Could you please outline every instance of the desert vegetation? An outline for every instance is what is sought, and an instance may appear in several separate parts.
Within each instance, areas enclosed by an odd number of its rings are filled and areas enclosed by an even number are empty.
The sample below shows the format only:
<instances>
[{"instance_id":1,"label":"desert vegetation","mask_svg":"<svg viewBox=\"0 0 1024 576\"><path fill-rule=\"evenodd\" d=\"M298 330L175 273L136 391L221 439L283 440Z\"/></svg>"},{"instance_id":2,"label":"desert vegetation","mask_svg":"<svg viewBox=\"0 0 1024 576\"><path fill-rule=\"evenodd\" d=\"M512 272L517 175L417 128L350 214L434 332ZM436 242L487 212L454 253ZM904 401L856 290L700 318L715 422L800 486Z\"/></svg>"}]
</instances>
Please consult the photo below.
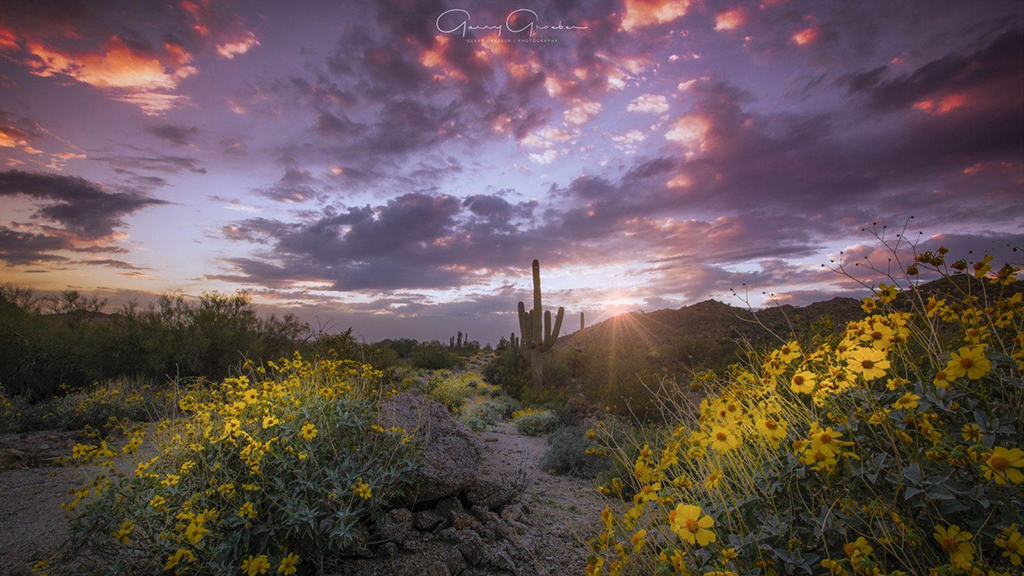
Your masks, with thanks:
<instances>
[{"instance_id":1,"label":"desert vegetation","mask_svg":"<svg viewBox=\"0 0 1024 576\"><path fill-rule=\"evenodd\" d=\"M865 318L849 322L841 332L783 333L778 345L768 350L747 349L743 361L693 379L703 398L698 402L680 388L655 382L649 385L659 408L659 423L637 425L606 419L587 431L596 450L612 459L617 473L599 488L622 506L609 505L598 519L601 531L591 542L590 574L772 573L777 570L839 574L1008 574L1020 571L1021 545L1024 420L1022 416L1024 349L1021 330L1024 306L1011 264L993 271L991 259L952 261L946 250L918 253L904 239L879 239L892 254L892 269L870 268L884 279L862 303ZM925 275L941 276L941 294L921 286ZM836 271L848 274L853 268L839 262Z\"/></svg>"},{"instance_id":2,"label":"desert vegetation","mask_svg":"<svg viewBox=\"0 0 1024 576\"><path fill-rule=\"evenodd\" d=\"M759 310L714 302L606 321L559 338L561 318L539 313L539 264L534 266L535 307L528 313L520 303L521 335L502 339L493 351L459 332L446 341L387 340L367 345L351 332L315 332L291 318L261 318L247 297L210 294L196 301L167 297L145 310L129 307L107 314L102 302L71 293L45 299L8 286L1 291L5 341L22 348L8 353L0 405L2 433L68 430L76 440L54 464L86 471L85 480L62 500L70 522L62 544L35 559L39 573L313 574L388 571L402 565L447 574L532 573L545 564L523 552L545 541L574 571L595 574L749 574L788 571L840 574L1007 574L1020 567L1024 471L1023 299L1014 265L994 269L991 259L953 261L946 250L918 253L906 240L878 237L895 263L885 270L833 262L836 272L864 282L873 297ZM649 322L695 326L697 331L658 334ZM114 360L108 365L93 359L97 349ZM523 461L498 460L513 448ZM885 276L877 284L865 279L864 271ZM220 341L196 336L207 329Z\"/></svg>"}]
</instances>

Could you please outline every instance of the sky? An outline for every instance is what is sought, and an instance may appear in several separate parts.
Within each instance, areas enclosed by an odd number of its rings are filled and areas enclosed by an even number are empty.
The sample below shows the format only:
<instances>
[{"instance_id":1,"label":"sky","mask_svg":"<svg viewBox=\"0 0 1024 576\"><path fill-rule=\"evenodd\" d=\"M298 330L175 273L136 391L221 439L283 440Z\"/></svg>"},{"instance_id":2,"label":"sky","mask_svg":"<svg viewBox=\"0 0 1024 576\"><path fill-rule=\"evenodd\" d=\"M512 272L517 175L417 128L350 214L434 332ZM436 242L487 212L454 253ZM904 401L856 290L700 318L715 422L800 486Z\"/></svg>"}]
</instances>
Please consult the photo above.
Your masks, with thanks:
<instances>
[{"instance_id":1,"label":"sky","mask_svg":"<svg viewBox=\"0 0 1024 576\"><path fill-rule=\"evenodd\" d=\"M316 326L353 329L367 340L396 337L445 340L458 329L485 343L519 328L514 305L530 297L530 261L540 259L545 309L566 308L568 328L584 310L591 322L625 311L673 308L711 298L737 304L730 289L796 305L864 290L820 265L836 258L880 257L864 227L908 228L923 248L942 246L1013 259L1011 248L1024 246L1024 3L1018 0L943 1L643 0L297 2L0 0L0 281L45 292L74 289L120 304L167 294L247 291L266 312L292 312Z\"/></svg>"}]
</instances>

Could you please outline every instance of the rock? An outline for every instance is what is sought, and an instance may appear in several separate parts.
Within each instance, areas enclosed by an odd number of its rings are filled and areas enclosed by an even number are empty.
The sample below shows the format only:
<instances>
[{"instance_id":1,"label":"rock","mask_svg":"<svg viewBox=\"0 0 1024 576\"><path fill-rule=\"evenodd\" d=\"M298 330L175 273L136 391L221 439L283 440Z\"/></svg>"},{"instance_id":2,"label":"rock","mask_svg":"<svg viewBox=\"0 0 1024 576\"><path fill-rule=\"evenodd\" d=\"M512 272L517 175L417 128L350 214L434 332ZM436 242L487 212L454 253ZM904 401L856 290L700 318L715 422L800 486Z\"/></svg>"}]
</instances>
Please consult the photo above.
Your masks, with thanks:
<instances>
[{"instance_id":1,"label":"rock","mask_svg":"<svg viewBox=\"0 0 1024 576\"><path fill-rule=\"evenodd\" d=\"M381 523L380 530L382 535L389 540L401 544L405 542L413 524L413 515L408 509L401 508L388 511Z\"/></svg>"},{"instance_id":2,"label":"rock","mask_svg":"<svg viewBox=\"0 0 1024 576\"><path fill-rule=\"evenodd\" d=\"M444 542L453 543L459 543L459 537L458 530L453 527L449 527L438 531L436 534L439 539Z\"/></svg>"},{"instance_id":3,"label":"rock","mask_svg":"<svg viewBox=\"0 0 1024 576\"><path fill-rule=\"evenodd\" d=\"M447 521L445 516L433 510L423 510L415 515L414 525L416 529L424 531L432 531L444 525Z\"/></svg>"},{"instance_id":4,"label":"rock","mask_svg":"<svg viewBox=\"0 0 1024 576\"><path fill-rule=\"evenodd\" d=\"M469 487L467 491L467 498L470 503L474 505L486 506L493 509L500 508L510 503L518 497L518 493L512 486L489 480L477 478Z\"/></svg>"},{"instance_id":5,"label":"rock","mask_svg":"<svg viewBox=\"0 0 1024 576\"><path fill-rule=\"evenodd\" d=\"M514 503L507 506L502 509L500 515L502 519L508 522L512 522L521 523L525 521L525 514L523 506L519 503Z\"/></svg>"},{"instance_id":6,"label":"rock","mask_svg":"<svg viewBox=\"0 0 1024 576\"><path fill-rule=\"evenodd\" d=\"M429 564L424 568L423 575L426 576L450 576L451 573L446 564L440 561L436 561Z\"/></svg>"},{"instance_id":7,"label":"rock","mask_svg":"<svg viewBox=\"0 0 1024 576\"><path fill-rule=\"evenodd\" d=\"M459 541L456 546L459 551L470 565L477 566L483 562L484 558L484 551L483 542L480 536L471 530L459 530L458 535Z\"/></svg>"},{"instance_id":8,"label":"rock","mask_svg":"<svg viewBox=\"0 0 1024 576\"><path fill-rule=\"evenodd\" d=\"M500 547L496 546L492 546L485 550L484 554L483 563L489 566L510 572L516 572L516 566L509 554Z\"/></svg>"},{"instance_id":9,"label":"rock","mask_svg":"<svg viewBox=\"0 0 1024 576\"><path fill-rule=\"evenodd\" d=\"M479 524L475 518L465 512L455 512L452 516L452 522L454 527L458 530L462 530L475 527Z\"/></svg>"},{"instance_id":10,"label":"rock","mask_svg":"<svg viewBox=\"0 0 1024 576\"><path fill-rule=\"evenodd\" d=\"M454 495L469 487L476 478L481 449L475 435L465 424L455 418L440 404L413 393L403 393L386 400L382 403L379 419L380 425L386 428L397 426L412 434L420 447L421 462L415 471L414 487L404 503L409 505Z\"/></svg>"},{"instance_id":11,"label":"rock","mask_svg":"<svg viewBox=\"0 0 1024 576\"><path fill-rule=\"evenodd\" d=\"M466 562L462 554L455 552L457 553L448 554L445 559L446 564L449 571L453 576L457 576L461 574L466 570L467 566Z\"/></svg>"},{"instance_id":12,"label":"rock","mask_svg":"<svg viewBox=\"0 0 1024 576\"><path fill-rule=\"evenodd\" d=\"M468 512L481 522L486 523L499 519L499 515L491 511L487 507L473 505Z\"/></svg>"},{"instance_id":13,"label":"rock","mask_svg":"<svg viewBox=\"0 0 1024 576\"><path fill-rule=\"evenodd\" d=\"M399 552L397 545L393 542L388 541L390 542L386 542L378 548L377 555L381 557L387 558L391 558L397 556Z\"/></svg>"},{"instance_id":14,"label":"rock","mask_svg":"<svg viewBox=\"0 0 1024 576\"><path fill-rule=\"evenodd\" d=\"M439 501L435 507L435 511L450 521L452 520L453 516L456 512L463 512L464 508L460 500L455 497L449 497Z\"/></svg>"},{"instance_id":15,"label":"rock","mask_svg":"<svg viewBox=\"0 0 1024 576\"><path fill-rule=\"evenodd\" d=\"M16 449L2 449L0 452L0 471L16 468L21 468L26 466L27 462L27 458L25 453Z\"/></svg>"}]
</instances>

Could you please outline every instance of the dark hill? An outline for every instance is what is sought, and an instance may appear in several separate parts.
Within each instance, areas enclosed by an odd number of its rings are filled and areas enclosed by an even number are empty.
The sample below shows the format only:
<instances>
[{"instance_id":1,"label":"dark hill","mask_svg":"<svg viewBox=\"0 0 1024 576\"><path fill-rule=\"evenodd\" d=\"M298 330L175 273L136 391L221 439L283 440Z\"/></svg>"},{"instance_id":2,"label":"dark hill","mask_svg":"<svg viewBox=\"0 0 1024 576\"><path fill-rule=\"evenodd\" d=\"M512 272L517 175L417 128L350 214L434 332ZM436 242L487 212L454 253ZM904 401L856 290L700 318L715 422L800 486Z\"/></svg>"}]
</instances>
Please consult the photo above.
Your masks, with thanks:
<instances>
[{"instance_id":1,"label":"dark hill","mask_svg":"<svg viewBox=\"0 0 1024 576\"><path fill-rule=\"evenodd\" d=\"M786 305L753 311L714 300L707 300L677 309L664 309L651 312L634 312L618 315L560 339L555 347L586 346L610 346L656 350L660 347L673 345L682 339L709 342L720 342L724 340L745 340L755 344L764 344L774 340L772 333L787 339L791 333L806 334L811 327L828 325L835 332L841 331L848 322L865 317L859 300L847 297L835 297L803 306ZM952 278L935 280L918 286L923 298L933 295L942 298L966 289L979 296L984 291L991 295L1001 287L978 281L967 275L959 275ZM1005 288L1005 293L1010 294L1024 290L1024 282L1016 282ZM910 308L905 295L901 295L896 304L901 308Z\"/></svg>"}]
</instances>

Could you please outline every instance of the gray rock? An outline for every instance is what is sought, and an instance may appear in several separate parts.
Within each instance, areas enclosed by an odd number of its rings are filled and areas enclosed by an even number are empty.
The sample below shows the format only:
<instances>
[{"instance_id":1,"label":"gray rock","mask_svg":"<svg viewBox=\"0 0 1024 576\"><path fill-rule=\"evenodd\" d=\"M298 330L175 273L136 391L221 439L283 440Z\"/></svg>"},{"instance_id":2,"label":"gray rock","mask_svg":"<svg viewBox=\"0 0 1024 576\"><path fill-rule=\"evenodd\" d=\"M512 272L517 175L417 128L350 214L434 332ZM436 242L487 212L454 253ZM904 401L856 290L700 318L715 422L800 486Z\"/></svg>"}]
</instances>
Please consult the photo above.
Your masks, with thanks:
<instances>
[{"instance_id":1,"label":"gray rock","mask_svg":"<svg viewBox=\"0 0 1024 576\"><path fill-rule=\"evenodd\" d=\"M385 543L378 548L377 555L381 557L387 558L391 558L397 556L399 552L397 545L393 542L389 542L391 541Z\"/></svg>"},{"instance_id":2,"label":"gray rock","mask_svg":"<svg viewBox=\"0 0 1024 576\"><path fill-rule=\"evenodd\" d=\"M412 528L413 522L413 515L409 510L402 508L389 510L381 522L380 530L382 535L389 540L400 544L404 542Z\"/></svg>"},{"instance_id":3,"label":"gray rock","mask_svg":"<svg viewBox=\"0 0 1024 576\"><path fill-rule=\"evenodd\" d=\"M424 531L432 531L444 525L447 521L445 516L433 510L423 510L415 515L414 525L416 529Z\"/></svg>"},{"instance_id":4,"label":"gray rock","mask_svg":"<svg viewBox=\"0 0 1024 576\"><path fill-rule=\"evenodd\" d=\"M491 511L487 507L475 505L470 508L469 513L483 523L487 523L499 519L499 515Z\"/></svg>"},{"instance_id":5,"label":"gray rock","mask_svg":"<svg viewBox=\"0 0 1024 576\"><path fill-rule=\"evenodd\" d=\"M508 553L501 548L496 546L488 548L485 552L483 561L486 565L513 573L516 571L516 566Z\"/></svg>"},{"instance_id":6,"label":"gray rock","mask_svg":"<svg viewBox=\"0 0 1024 576\"><path fill-rule=\"evenodd\" d=\"M463 573L467 568L467 564L465 559L462 554L454 550L453 553L446 555L445 561L449 571L453 576L457 576Z\"/></svg>"},{"instance_id":7,"label":"gray rock","mask_svg":"<svg viewBox=\"0 0 1024 576\"><path fill-rule=\"evenodd\" d=\"M418 503L454 495L469 487L477 477L477 469L481 451L477 438L465 424L456 419L440 404L413 393L403 393L386 400L382 404L379 419L380 425L386 428L397 426L412 434L419 445L422 460L415 473L414 487L405 500L405 504Z\"/></svg>"},{"instance_id":8,"label":"gray rock","mask_svg":"<svg viewBox=\"0 0 1024 576\"><path fill-rule=\"evenodd\" d=\"M436 534L439 539L444 542L453 543L458 543L460 539L458 532L458 530L453 527L449 527L438 531Z\"/></svg>"},{"instance_id":9,"label":"gray rock","mask_svg":"<svg viewBox=\"0 0 1024 576\"><path fill-rule=\"evenodd\" d=\"M0 471L16 468L26 467L27 462L27 456L23 451L15 449L2 449L0 452Z\"/></svg>"},{"instance_id":10,"label":"gray rock","mask_svg":"<svg viewBox=\"0 0 1024 576\"><path fill-rule=\"evenodd\" d=\"M449 576L451 575L450 571L445 563L438 561L430 564L425 568L424 575L427 576Z\"/></svg>"},{"instance_id":11,"label":"gray rock","mask_svg":"<svg viewBox=\"0 0 1024 576\"><path fill-rule=\"evenodd\" d=\"M520 523L524 522L526 518L523 506L519 503L513 503L503 508L500 514L502 519L508 522L515 522Z\"/></svg>"},{"instance_id":12,"label":"gray rock","mask_svg":"<svg viewBox=\"0 0 1024 576\"><path fill-rule=\"evenodd\" d=\"M459 499L455 497L449 497L439 501L435 507L435 512L441 515L445 518L451 521L455 513L464 511L464 507Z\"/></svg>"},{"instance_id":13,"label":"gray rock","mask_svg":"<svg viewBox=\"0 0 1024 576\"><path fill-rule=\"evenodd\" d=\"M452 514L452 523L455 528L459 530L463 530L469 528L475 528L479 526L479 522L471 515L465 512L456 512Z\"/></svg>"},{"instance_id":14,"label":"gray rock","mask_svg":"<svg viewBox=\"0 0 1024 576\"><path fill-rule=\"evenodd\" d=\"M479 566L484 560L484 547L482 538L476 533L471 530L459 530L458 535L459 541L456 546L459 551L469 564L473 566Z\"/></svg>"},{"instance_id":15,"label":"gray rock","mask_svg":"<svg viewBox=\"0 0 1024 576\"><path fill-rule=\"evenodd\" d=\"M518 497L517 491L508 485L489 480L477 478L469 487L467 491L467 498L470 503L475 506L483 506L494 509L500 508L510 503Z\"/></svg>"}]
</instances>

